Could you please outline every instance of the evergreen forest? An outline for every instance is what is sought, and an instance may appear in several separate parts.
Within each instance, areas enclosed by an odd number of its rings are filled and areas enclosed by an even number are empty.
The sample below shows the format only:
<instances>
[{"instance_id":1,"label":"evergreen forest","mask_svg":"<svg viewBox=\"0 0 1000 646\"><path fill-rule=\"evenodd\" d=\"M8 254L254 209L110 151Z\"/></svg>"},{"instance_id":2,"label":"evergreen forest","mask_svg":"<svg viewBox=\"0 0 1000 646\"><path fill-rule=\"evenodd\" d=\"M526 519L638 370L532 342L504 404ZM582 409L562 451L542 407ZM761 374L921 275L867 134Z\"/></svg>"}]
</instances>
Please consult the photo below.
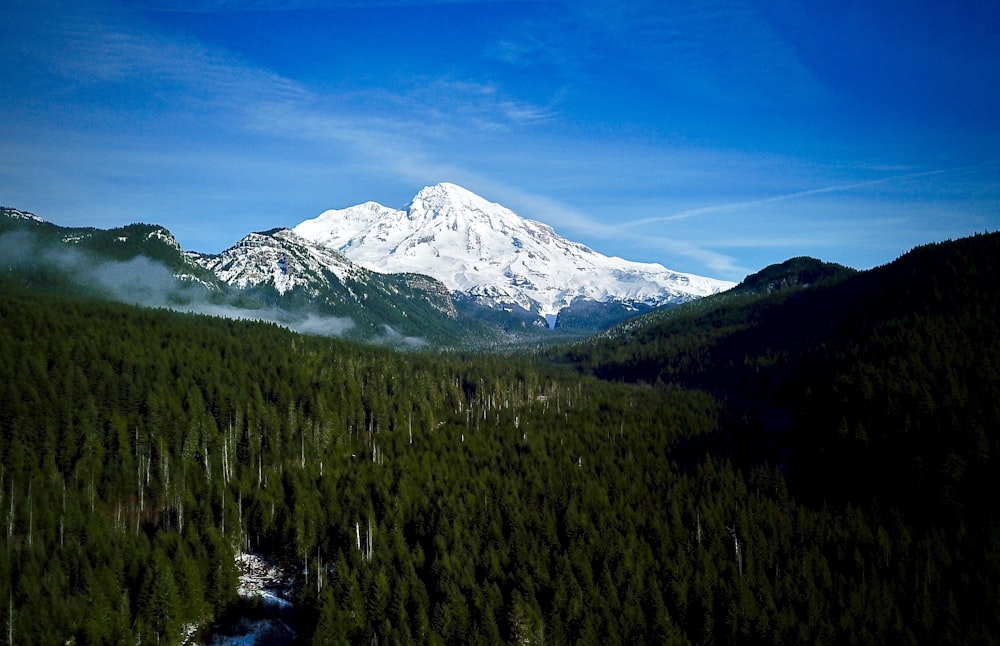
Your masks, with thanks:
<instances>
[{"instance_id":1,"label":"evergreen forest","mask_svg":"<svg viewBox=\"0 0 1000 646\"><path fill-rule=\"evenodd\" d=\"M10 274L0 280L0 640L15 644L184 644L239 605L236 554L253 551L296 572L295 639L303 644L963 644L1000 642L1000 342L1000 236L992 234L918 248L889 265L860 273L800 258L753 277L729 293L646 314L585 342L486 354L449 350L402 351L295 333L276 325L133 307L54 289L34 289Z\"/></svg>"}]
</instances>

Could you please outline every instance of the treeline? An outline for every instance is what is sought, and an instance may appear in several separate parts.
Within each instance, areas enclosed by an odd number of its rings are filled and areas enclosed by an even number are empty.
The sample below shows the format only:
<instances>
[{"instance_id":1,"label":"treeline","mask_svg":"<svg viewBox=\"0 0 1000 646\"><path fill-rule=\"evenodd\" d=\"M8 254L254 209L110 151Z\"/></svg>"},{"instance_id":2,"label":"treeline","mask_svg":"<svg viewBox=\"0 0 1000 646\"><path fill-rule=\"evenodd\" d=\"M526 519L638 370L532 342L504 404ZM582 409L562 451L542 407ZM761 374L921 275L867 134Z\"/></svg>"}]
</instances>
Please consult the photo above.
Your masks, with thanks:
<instances>
[{"instance_id":1,"label":"treeline","mask_svg":"<svg viewBox=\"0 0 1000 646\"><path fill-rule=\"evenodd\" d=\"M0 303L0 638L15 643L176 643L232 606L236 598L235 552L253 550L298 570L298 635L303 643L804 643L988 643L997 640L997 531L985 504L972 505L969 494L996 490L983 471L998 449L990 426L962 433L960 442L981 451L980 463L967 458L949 494L955 515L941 521L915 516L896 485L838 497L838 488L851 477L879 478L830 465L829 506L785 474L807 447L793 443L791 458L750 460L726 449L797 401L809 402L790 419L816 427L816 438L839 437L840 415L851 430L860 421L871 443L909 402L893 393L926 393L874 378L888 361L893 375L913 373L891 334L867 364L831 363L873 370L868 408L838 408L837 398L865 382L835 369L837 392L826 387L814 364L801 359L794 371L809 380L776 379L769 366L793 374L780 347L717 364L729 330L753 328L727 309L661 338L665 361L652 379L629 379L627 347L602 347L573 357L605 380L520 356L402 353L295 334L272 325L206 318L31 293L6 285ZM995 388L981 364L956 363L949 398L930 396L934 409L910 412L926 438L959 400L980 402L979 388ZM929 439L909 450L932 464L941 445ZM979 329L996 325L969 311ZM780 305L760 301L754 317ZM995 410L976 412L987 425ZM674 358L696 370L682 373ZM815 456L830 455L818 441Z\"/></svg>"}]
</instances>

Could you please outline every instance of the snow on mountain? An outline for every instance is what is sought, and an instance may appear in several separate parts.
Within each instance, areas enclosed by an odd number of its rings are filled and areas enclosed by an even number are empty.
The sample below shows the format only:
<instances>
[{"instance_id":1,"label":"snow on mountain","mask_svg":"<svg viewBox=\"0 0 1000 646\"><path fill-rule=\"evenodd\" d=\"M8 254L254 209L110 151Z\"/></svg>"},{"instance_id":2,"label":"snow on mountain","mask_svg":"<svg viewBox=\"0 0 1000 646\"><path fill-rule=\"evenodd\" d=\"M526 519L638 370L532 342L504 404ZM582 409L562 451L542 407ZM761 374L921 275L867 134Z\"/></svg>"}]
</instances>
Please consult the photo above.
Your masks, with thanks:
<instances>
[{"instance_id":1,"label":"snow on mountain","mask_svg":"<svg viewBox=\"0 0 1000 646\"><path fill-rule=\"evenodd\" d=\"M329 210L292 228L298 236L340 252L359 265L382 273L411 272L434 276L452 290L465 293L490 306L514 304L545 317L552 326L558 313L577 299L654 306L706 296L732 287L734 283L672 271L659 264L631 262L617 257L609 257L557 235L549 225L519 217L516 213L454 184L443 183L423 188L406 209L400 210L369 202L339 210Z\"/></svg>"},{"instance_id":2,"label":"snow on mountain","mask_svg":"<svg viewBox=\"0 0 1000 646\"><path fill-rule=\"evenodd\" d=\"M0 215L6 216L12 219L25 220L37 223L44 223L44 220L38 216L32 213L9 207L0 207Z\"/></svg>"},{"instance_id":3,"label":"snow on mountain","mask_svg":"<svg viewBox=\"0 0 1000 646\"><path fill-rule=\"evenodd\" d=\"M399 274L388 275L367 269L353 262L337 251L303 238L289 229L281 228L268 231L249 234L233 246L217 255L186 253L189 258L212 273L221 281L238 289L252 288L263 285L273 287L281 296L298 288L313 298L329 303L333 301L373 305L377 302L400 308L400 316L405 319L408 311L425 305L440 314L453 318L457 315L449 292L441 283L425 275Z\"/></svg>"},{"instance_id":4,"label":"snow on mountain","mask_svg":"<svg viewBox=\"0 0 1000 646\"><path fill-rule=\"evenodd\" d=\"M152 228L145 236L145 241L158 240L179 252L182 253L182 247L170 231L162 227L157 227Z\"/></svg>"},{"instance_id":5,"label":"snow on mountain","mask_svg":"<svg viewBox=\"0 0 1000 646\"><path fill-rule=\"evenodd\" d=\"M217 255L188 254L199 264L212 272L222 281L238 288L252 287L263 284L271 284L281 295L297 287L302 287L314 294L319 286L329 286L329 281L324 272L329 272L342 281L352 274L359 274L358 268L340 253L310 242L298 236L289 229L278 229L268 232L248 234L233 246Z\"/></svg>"}]
</instances>

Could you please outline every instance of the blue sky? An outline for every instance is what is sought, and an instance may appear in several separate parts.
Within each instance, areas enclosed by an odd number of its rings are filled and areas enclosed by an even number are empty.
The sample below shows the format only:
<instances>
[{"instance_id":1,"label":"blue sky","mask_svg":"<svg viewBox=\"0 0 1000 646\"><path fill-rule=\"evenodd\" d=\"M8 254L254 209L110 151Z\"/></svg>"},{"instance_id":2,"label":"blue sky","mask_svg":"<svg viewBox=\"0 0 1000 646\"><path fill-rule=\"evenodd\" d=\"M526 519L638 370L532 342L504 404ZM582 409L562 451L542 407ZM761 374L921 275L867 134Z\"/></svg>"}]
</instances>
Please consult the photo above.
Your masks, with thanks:
<instances>
[{"instance_id":1,"label":"blue sky","mask_svg":"<svg viewBox=\"0 0 1000 646\"><path fill-rule=\"evenodd\" d=\"M217 253L251 231L294 225L321 212L370 200L401 208L425 185L453 181L606 254L662 263L672 269L734 280L795 255L809 255L863 269L888 262L915 245L996 230L1000 224L1000 19L996 0L960 2L838 2L718 0L696 3L593 0L536 2L292 1L127 0L90 3L6 0L0 11L0 203L31 211L60 225L109 227L141 220L166 225L186 249Z\"/></svg>"}]
</instances>

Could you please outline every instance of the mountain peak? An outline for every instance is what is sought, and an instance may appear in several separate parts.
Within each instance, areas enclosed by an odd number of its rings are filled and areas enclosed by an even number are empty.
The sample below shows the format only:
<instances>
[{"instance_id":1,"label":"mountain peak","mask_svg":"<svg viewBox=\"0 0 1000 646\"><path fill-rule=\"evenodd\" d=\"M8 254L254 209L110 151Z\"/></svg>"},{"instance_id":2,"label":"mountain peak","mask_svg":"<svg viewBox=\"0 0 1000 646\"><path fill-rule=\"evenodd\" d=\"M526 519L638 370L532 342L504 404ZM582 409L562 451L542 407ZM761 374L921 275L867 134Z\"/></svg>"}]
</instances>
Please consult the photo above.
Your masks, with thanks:
<instances>
[{"instance_id":1,"label":"mountain peak","mask_svg":"<svg viewBox=\"0 0 1000 646\"><path fill-rule=\"evenodd\" d=\"M426 186L417 193L410 205L419 204L425 204L439 207L447 205L457 206L500 206L491 203L479 195L465 188L452 183L444 182L433 185Z\"/></svg>"},{"instance_id":2,"label":"mountain peak","mask_svg":"<svg viewBox=\"0 0 1000 646\"><path fill-rule=\"evenodd\" d=\"M459 227L482 226L492 229L502 229L521 226L524 219L502 205L492 202L469 190L452 183L441 183L421 189L408 206L408 216L410 220L427 220L448 219L448 225L455 229Z\"/></svg>"},{"instance_id":3,"label":"mountain peak","mask_svg":"<svg viewBox=\"0 0 1000 646\"><path fill-rule=\"evenodd\" d=\"M417 193L415 200L425 199L430 196L464 196L482 200L482 197L465 188L453 183L447 182L442 182L435 184L426 186Z\"/></svg>"},{"instance_id":4,"label":"mountain peak","mask_svg":"<svg viewBox=\"0 0 1000 646\"><path fill-rule=\"evenodd\" d=\"M294 227L295 234L341 252L362 267L385 273L422 273L438 279L454 292L463 293L490 307L517 306L552 321L557 313L577 299L634 306L656 306L700 297L731 287L732 283L674 272L658 264L633 262L605 256L556 234L550 226L523 217L460 186L447 182L421 188L405 210L393 209L371 202L339 210L327 211Z\"/></svg>"}]
</instances>

